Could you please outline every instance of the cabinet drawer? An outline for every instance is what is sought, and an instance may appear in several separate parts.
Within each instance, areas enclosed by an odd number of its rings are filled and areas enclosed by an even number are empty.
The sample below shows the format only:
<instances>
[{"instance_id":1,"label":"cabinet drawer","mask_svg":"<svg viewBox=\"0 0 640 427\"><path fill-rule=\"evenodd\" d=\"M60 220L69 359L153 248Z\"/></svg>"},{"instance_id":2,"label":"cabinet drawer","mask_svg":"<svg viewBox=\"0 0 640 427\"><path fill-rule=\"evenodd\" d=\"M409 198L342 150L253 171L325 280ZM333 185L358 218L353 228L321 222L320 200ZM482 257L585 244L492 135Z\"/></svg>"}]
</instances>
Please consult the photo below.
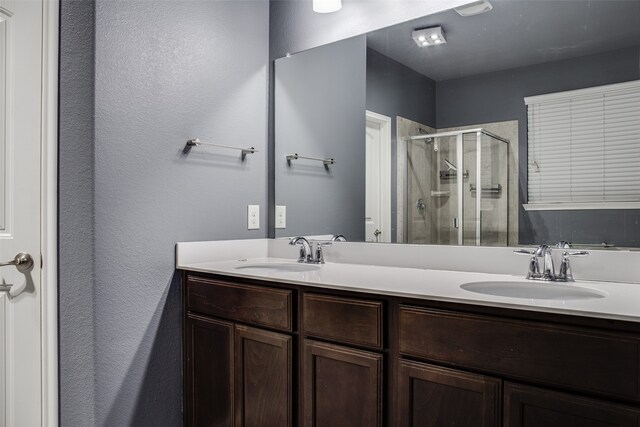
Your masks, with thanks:
<instances>
[{"instance_id":1,"label":"cabinet drawer","mask_svg":"<svg viewBox=\"0 0 640 427\"><path fill-rule=\"evenodd\" d=\"M472 315L406 306L401 306L399 318L399 344L401 354L482 370L514 378L519 378L569 388L639 401L639 358L638 339L629 335L595 331L588 329L561 326L543 323L502 319L489 316Z\"/></svg>"},{"instance_id":2,"label":"cabinet drawer","mask_svg":"<svg viewBox=\"0 0 640 427\"><path fill-rule=\"evenodd\" d=\"M187 280L187 309L193 311L231 320L265 326L288 331L292 331L292 291L252 285L238 284L188 275Z\"/></svg>"},{"instance_id":3,"label":"cabinet drawer","mask_svg":"<svg viewBox=\"0 0 640 427\"><path fill-rule=\"evenodd\" d=\"M383 345L383 303L381 302L306 293L303 296L303 319L305 333L309 336L334 340L349 344L363 345L381 349Z\"/></svg>"}]
</instances>

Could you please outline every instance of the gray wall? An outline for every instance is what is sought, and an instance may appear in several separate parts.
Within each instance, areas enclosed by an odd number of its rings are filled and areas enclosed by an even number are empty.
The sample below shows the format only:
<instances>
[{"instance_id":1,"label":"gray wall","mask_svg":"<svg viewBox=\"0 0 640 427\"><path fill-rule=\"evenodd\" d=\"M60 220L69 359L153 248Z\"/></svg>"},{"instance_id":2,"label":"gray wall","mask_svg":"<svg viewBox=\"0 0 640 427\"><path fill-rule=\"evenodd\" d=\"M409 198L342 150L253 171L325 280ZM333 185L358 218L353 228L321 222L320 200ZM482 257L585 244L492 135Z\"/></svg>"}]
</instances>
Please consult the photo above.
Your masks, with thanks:
<instances>
[{"instance_id":1,"label":"gray wall","mask_svg":"<svg viewBox=\"0 0 640 427\"><path fill-rule=\"evenodd\" d=\"M396 115L436 128L436 82L398 62L368 47L367 53L366 88L366 109L392 118L391 135L392 140L391 157L391 200L392 211L391 220L391 229L392 242L396 242L397 236L397 169L396 128L397 124Z\"/></svg>"},{"instance_id":2,"label":"gray wall","mask_svg":"<svg viewBox=\"0 0 640 427\"><path fill-rule=\"evenodd\" d=\"M276 204L287 206L286 229L276 231L276 236L343 234L350 241L364 241L365 191L365 118L364 114L366 97L366 38L360 36L276 60L275 68L275 133L278 143L275 148ZM286 155L291 153L320 158L335 158L336 164L325 167L321 162L305 160L286 161Z\"/></svg>"},{"instance_id":3,"label":"gray wall","mask_svg":"<svg viewBox=\"0 0 640 427\"><path fill-rule=\"evenodd\" d=\"M94 347L95 339L94 308L94 98L94 3L89 1L63 1L61 3L61 16L59 71L60 76L59 89L59 139L58 192L59 216L58 228L59 284L59 377L61 426L90 426L95 424L95 383Z\"/></svg>"},{"instance_id":4,"label":"gray wall","mask_svg":"<svg viewBox=\"0 0 640 427\"><path fill-rule=\"evenodd\" d=\"M367 56L366 85L367 93L366 106L368 110L389 116L393 118L397 115L436 128L436 82L396 61L372 49L367 49Z\"/></svg>"},{"instance_id":5,"label":"gray wall","mask_svg":"<svg viewBox=\"0 0 640 427\"><path fill-rule=\"evenodd\" d=\"M267 184L266 137L267 129L268 3L263 1L169 2L132 1L128 2L98 1L94 12L90 3L63 1L61 19L60 134L60 188L59 193L61 426L110 425L181 425L181 393L180 280L174 269L174 242L265 237L265 208L260 216L262 230L246 231L246 204L266 205ZM234 145L253 145L260 151L241 162L236 152L197 148L187 155L181 153L186 140L193 137Z\"/></svg>"},{"instance_id":6,"label":"gray wall","mask_svg":"<svg viewBox=\"0 0 640 427\"><path fill-rule=\"evenodd\" d=\"M458 79L437 82L437 128L443 128L509 120L519 120L519 144L520 204L525 203L527 191L527 144L526 109L523 97L640 79L640 50L636 47L603 54L561 61ZM640 212L631 210L625 211L602 210L592 211L526 212L520 207L519 222L520 244L534 244L549 243L565 240L577 243L591 243L612 242L619 246L637 246L640 242Z\"/></svg>"}]
</instances>

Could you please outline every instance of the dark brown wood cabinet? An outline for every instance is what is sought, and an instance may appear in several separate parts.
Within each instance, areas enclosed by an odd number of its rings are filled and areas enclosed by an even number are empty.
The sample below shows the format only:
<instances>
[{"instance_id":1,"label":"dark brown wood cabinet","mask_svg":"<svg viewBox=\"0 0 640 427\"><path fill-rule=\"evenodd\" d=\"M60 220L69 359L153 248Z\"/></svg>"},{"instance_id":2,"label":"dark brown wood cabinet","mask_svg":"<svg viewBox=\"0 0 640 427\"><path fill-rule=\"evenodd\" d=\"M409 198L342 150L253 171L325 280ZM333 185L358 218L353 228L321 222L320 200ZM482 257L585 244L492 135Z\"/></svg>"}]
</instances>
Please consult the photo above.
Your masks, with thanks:
<instances>
[{"instance_id":1,"label":"dark brown wood cabinet","mask_svg":"<svg viewBox=\"0 0 640 427\"><path fill-rule=\"evenodd\" d=\"M186 426L243 427L283 426L326 427L369 427L448 426L561 427L640 426L640 325L635 323L366 294L197 273L185 272L183 296L184 410Z\"/></svg>"},{"instance_id":2,"label":"dark brown wood cabinet","mask_svg":"<svg viewBox=\"0 0 640 427\"><path fill-rule=\"evenodd\" d=\"M640 412L635 408L582 397L518 384L506 383L504 389L505 402L504 415L504 427L542 427L546 426L571 427L636 427L640 425Z\"/></svg>"},{"instance_id":3,"label":"dark brown wood cabinet","mask_svg":"<svg viewBox=\"0 0 640 427\"><path fill-rule=\"evenodd\" d=\"M549 385L636 400L640 399L640 387L639 342L638 337L612 332L595 331L591 329L556 325L547 322L514 320L491 316L462 313L401 305L399 317L399 345L401 354L493 373L526 381L534 381Z\"/></svg>"},{"instance_id":4,"label":"dark brown wood cabinet","mask_svg":"<svg viewBox=\"0 0 640 427\"><path fill-rule=\"evenodd\" d=\"M382 355L375 353L306 339L304 345L303 413L304 427L339 426L382 426L383 401L382 378Z\"/></svg>"},{"instance_id":5,"label":"dark brown wood cabinet","mask_svg":"<svg viewBox=\"0 0 640 427\"><path fill-rule=\"evenodd\" d=\"M500 420L501 394L501 381L495 378L435 366L401 359L399 366L397 399L399 427L431 427L448 426L471 427L498 427Z\"/></svg>"},{"instance_id":6,"label":"dark brown wood cabinet","mask_svg":"<svg viewBox=\"0 0 640 427\"><path fill-rule=\"evenodd\" d=\"M293 335L263 329L267 327L288 331L292 331L292 295L293 291L234 283L186 274L184 294L185 313L184 322L184 346L185 426L238 427L285 427L293 425ZM256 326L238 323L245 322Z\"/></svg>"},{"instance_id":7,"label":"dark brown wood cabinet","mask_svg":"<svg viewBox=\"0 0 640 427\"><path fill-rule=\"evenodd\" d=\"M292 425L292 336L240 325L235 326L235 418L237 427L243 426L286 427Z\"/></svg>"},{"instance_id":8,"label":"dark brown wood cabinet","mask_svg":"<svg viewBox=\"0 0 640 427\"><path fill-rule=\"evenodd\" d=\"M184 340L185 344L185 388L184 392L185 400L185 425L192 426L233 427L233 391L234 325L228 322L211 319L200 316L190 314L186 316Z\"/></svg>"},{"instance_id":9,"label":"dark brown wood cabinet","mask_svg":"<svg viewBox=\"0 0 640 427\"><path fill-rule=\"evenodd\" d=\"M303 296L303 320L305 333L310 336L337 341L348 345L365 346L379 349L383 349L383 305L382 301L377 301L331 296L305 292Z\"/></svg>"}]
</instances>

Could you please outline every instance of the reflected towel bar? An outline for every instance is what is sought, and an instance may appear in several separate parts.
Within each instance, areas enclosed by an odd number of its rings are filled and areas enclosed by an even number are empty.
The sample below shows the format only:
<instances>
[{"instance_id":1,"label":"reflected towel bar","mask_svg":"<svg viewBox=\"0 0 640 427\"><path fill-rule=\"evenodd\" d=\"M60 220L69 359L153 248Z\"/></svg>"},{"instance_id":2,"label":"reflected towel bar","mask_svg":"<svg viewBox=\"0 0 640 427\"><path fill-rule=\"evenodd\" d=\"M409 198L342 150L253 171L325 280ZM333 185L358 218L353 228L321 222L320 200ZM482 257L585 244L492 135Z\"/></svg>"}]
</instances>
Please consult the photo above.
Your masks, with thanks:
<instances>
[{"instance_id":1,"label":"reflected towel bar","mask_svg":"<svg viewBox=\"0 0 640 427\"><path fill-rule=\"evenodd\" d=\"M440 171L439 174L440 179L453 179L457 178L457 172L452 170L447 170L449 171ZM463 179L467 179L469 176L469 172L467 169L463 174Z\"/></svg>"},{"instance_id":2,"label":"reflected towel bar","mask_svg":"<svg viewBox=\"0 0 640 427\"><path fill-rule=\"evenodd\" d=\"M335 163L335 160L332 158L319 158L304 156L302 156L296 153L285 156L288 163L292 160L303 159L317 161L321 161L326 166L330 165Z\"/></svg>"},{"instance_id":3,"label":"reflected towel bar","mask_svg":"<svg viewBox=\"0 0 640 427\"><path fill-rule=\"evenodd\" d=\"M203 142L196 138L194 139L188 140L185 146L184 153L188 152L191 148L199 145L203 145L221 148L237 150L241 151L241 154L243 158L248 154L252 154L258 152L254 147L242 148L244 147L238 147L220 144L216 144Z\"/></svg>"},{"instance_id":4,"label":"reflected towel bar","mask_svg":"<svg viewBox=\"0 0 640 427\"><path fill-rule=\"evenodd\" d=\"M498 194L502 192L502 186L499 184L495 186L486 187L482 187L482 192ZM476 186L472 184L470 184L470 191L472 192L476 192L477 190Z\"/></svg>"}]
</instances>

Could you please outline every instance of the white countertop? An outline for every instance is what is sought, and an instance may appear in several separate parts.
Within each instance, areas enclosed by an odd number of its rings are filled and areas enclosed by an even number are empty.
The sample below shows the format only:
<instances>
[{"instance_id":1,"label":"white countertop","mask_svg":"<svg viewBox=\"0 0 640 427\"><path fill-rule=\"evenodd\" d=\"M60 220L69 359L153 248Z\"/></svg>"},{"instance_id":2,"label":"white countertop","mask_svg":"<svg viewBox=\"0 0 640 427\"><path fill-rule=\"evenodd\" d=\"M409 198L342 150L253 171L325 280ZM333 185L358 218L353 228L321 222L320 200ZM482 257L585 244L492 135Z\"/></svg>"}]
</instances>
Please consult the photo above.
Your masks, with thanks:
<instances>
[{"instance_id":1,"label":"white countertop","mask_svg":"<svg viewBox=\"0 0 640 427\"><path fill-rule=\"evenodd\" d=\"M640 322L640 285L636 284L578 280L571 284L554 282L558 286L578 286L595 290L607 295L603 298L566 300L548 299L528 299L487 295L461 289L460 285L470 282L487 281L520 281L524 283L532 283L519 275L441 270L437 269L368 265L339 262L328 262L311 271L283 271L279 269L236 268L253 264L285 263L296 264L293 258L253 257L260 252L255 250L248 259L202 261L207 256L191 257L178 255L177 268L196 272L211 273L237 277L324 288L403 297L452 302L573 315ZM227 256L238 255L227 252Z\"/></svg>"}]
</instances>

